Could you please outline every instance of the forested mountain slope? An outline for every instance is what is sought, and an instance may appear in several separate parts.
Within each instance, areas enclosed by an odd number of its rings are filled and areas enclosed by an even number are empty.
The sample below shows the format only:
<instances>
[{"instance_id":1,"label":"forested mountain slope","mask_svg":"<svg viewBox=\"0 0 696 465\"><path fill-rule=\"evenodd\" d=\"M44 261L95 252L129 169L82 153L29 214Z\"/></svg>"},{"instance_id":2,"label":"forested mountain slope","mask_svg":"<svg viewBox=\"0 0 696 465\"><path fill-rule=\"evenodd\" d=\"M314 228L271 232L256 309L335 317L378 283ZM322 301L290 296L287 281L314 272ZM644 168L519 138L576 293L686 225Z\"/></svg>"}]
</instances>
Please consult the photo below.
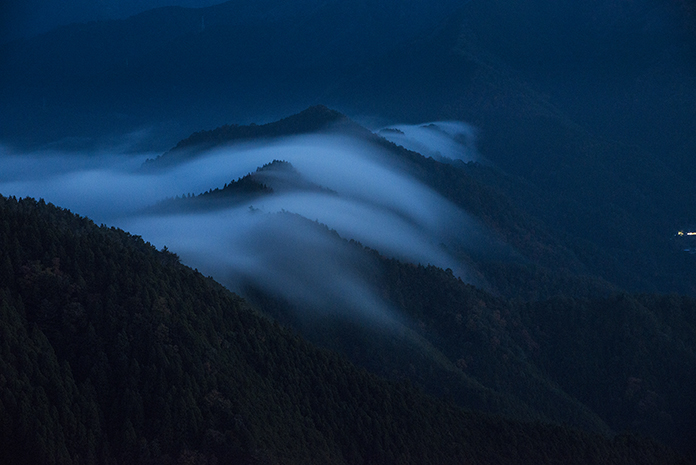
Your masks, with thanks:
<instances>
[{"instance_id":1,"label":"forested mountain slope","mask_svg":"<svg viewBox=\"0 0 696 465\"><path fill-rule=\"evenodd\" d=\"M194 271L179 264L176 255L159 251L122 231L95 226L92 222L39 201L2 198L0 207L2 255L2 332L0 398L3 460L13 463L209 463L217 460L244 463L404 463L446 462L564 463L678 463L683 460L654 443L619 436L614 440L541 424L523 424L467 413L428 398L409 387L385 383L329 352L318 350L250 309L240 299Z\"/></svg>"}]
</instances>

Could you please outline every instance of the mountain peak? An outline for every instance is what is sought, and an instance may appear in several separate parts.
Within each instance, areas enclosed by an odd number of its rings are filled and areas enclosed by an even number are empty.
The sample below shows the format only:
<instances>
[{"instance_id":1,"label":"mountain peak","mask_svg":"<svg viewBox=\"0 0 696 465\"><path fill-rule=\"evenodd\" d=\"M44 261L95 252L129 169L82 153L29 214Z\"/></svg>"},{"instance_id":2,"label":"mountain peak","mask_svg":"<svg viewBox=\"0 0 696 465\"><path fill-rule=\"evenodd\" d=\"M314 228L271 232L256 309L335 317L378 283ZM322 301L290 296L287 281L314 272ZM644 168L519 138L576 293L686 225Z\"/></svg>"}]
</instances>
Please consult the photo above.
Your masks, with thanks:
<instances>
[{"instance_id":1,"label":"mountain peak","mask_svg":"<svg viewBox=\"0 0 696 465\"><path fill-rule=\"evenodd\" d=\"M262 138L290 136L328 130L337 126L358 127L345 115L322 105L315 105L301 112L274 122L258 125L253 123L247 126L242 126L235 124L227 124L212 130L195 132L185 139L176 144L172 151L196 146L201 147L210 147L227 143Z\"/></svg>"},{"instance_id":2,"label":"mountain peak","mask_svg":"<svg viewBox=\"0 0 696 465\"><path fill-rule=\"evenodd\" d=\"M322 104L311 106L297 114L284 119L288 119L300 117L326 121L333 120L337 120L343 118L347 118L345 115Z\"/></svg>"},{"instance_id":3,"label":"mountain peak","mask_svg":"<svg viewBox=\"0 0 696 465\"><path fill-rule=\"evenodd\" d=\"M205 130L196 132L177 143L175 147L155 159L145 162L149 165L154 162L166 164L187 158L197 151L235 142L249 141L254 140L306 134L325 131L356 132L366 132L366 130L343 114L322 105L314 105L298 113L274 122L258 125L253 123L249 125L224 125L212 130Z\"/></svg>"},{"instance_id":4,"label":"mountain peak","mask_svg":"<svg viewBox=\"0 0 696 465\"><path fill-rule=\"evenodd\" d=\"M179 142L173 150L195 146L213 146L235 141L248 140L259 138L277 137L310 133L329 129L333 126L347 124L348 126L355 125L344 115L323 105L316 105L296 114L277 121L261 125L252 124L244 126L238 125L225 125L212 130L199 131Z\"/></svg>"}]
</instances>

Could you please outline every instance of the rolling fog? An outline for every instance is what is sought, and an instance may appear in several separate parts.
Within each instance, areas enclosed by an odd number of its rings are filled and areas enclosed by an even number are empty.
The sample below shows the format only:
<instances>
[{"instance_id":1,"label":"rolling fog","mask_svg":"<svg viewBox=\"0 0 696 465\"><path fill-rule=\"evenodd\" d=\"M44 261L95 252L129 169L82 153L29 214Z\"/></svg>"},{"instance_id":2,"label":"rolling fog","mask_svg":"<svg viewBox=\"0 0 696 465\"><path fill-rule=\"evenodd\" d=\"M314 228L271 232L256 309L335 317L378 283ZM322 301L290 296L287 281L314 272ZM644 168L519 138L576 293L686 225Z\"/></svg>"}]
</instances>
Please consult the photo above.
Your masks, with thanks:
<instances>
[{"instance_id":1,"label":"rolling fog","mask_svg":"<svg viewBox=\"0 0 696 465\"><path fill-rule=\"evenodd\" d=\"M213 149L191 160L158 170L142 170L142 163L156 153L127 154L105 150L95 153L52 151L17 153L6 147L0 147L0 194L40 198L102 223L124 229L161 248L165 246L180 256L183 262L239 292L247 283L280 295L303 308L307 315L326 313L359 315L374 323L391 323L399 318L378 295L374 286L379 277L374 257L345 239L352 239L383 254L406 261L452 269L455 275L467 280L467 271L451 251L477 247L475 238L484 231L474 219L425 186L396 168L383 150L364 142L338 135L310 135ZM264 182L275 190L272 194L216 208L164 214L152 213L152 206L164 199L220 188L274 160L289 161L306 181L327 189L288 188L280 175L264 171ZM437 130L437 137L417 139L430 150L444 155L443 147L463 147L459 132L449 133Z\"/></svg>"}]
</instances>

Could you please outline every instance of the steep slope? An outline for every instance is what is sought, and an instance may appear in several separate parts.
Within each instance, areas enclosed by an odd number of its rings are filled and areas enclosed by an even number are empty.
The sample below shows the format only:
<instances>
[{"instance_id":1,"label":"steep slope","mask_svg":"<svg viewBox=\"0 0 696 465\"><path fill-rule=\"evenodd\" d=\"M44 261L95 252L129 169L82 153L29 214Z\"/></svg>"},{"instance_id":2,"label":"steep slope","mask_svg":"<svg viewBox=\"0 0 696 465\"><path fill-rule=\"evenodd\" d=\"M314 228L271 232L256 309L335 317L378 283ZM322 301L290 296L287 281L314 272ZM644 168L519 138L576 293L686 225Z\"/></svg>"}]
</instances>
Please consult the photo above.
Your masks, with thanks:
<instances>
[{"instance_id":1,"label":"steep slope","mask_svg":"<svg viewBox=\"0 0 696 465\"><path fill-rule=\"evenodd\" d=\"M41 202L0 198L2 257L2 330L0 398L3 460L18 463L166 463L226 461L241 463L390 463L459 462L552 463L562 460L568 463L679 463L684 461L657 444L621 437L613 441L552 426L520 424L466 413L428 399L411 388L389 384L356 369L333 354L316 349L252 311L235 296L181 264L172 253L159 252L135 237L114 229L99 228L87 220Z\"/></svg>"},{"instance_id":2,"label":"steep slope","mask_svg":"<svg viewBox=\"0 0 696 465\"><path fill-rule=\"evenodd\" d=\"M196 196L170 200L155 207L154 211L181 214L219 209L239 208L244 212L231 217L229 228L252 218L266 226L264 230L255 230L246 261L257 261L251 270L224 264L224 260L197 262L199 267L212 267L222 283L241 292L264 312L296 328L313 342L345 353L356 363L378 374L400 380L408 379L435 395L447 397L462 406L528 421L541 420L557 422L608 434L612 429L580 402L558 389L555 383L528 363L520 344L522 327L513 336L493 322L493 313L511 311L505 302L464 283L449 272L431 266L425 269L385 258L353 241L346 241L325 226L288 212L262 213L246 205L259 205L263 196L275 196L275 190L263 189L253 198L240 191L256 180L278 161L223 188ZM451 314L460 312L480 320L477 327L460 334L462 315L454 335L447 331ZM354 289L348 288L336 293L330 292L336 284L352 277L363 284L356 290L365 295L364 299L353 299ZM390 315L385 321L370 315L381 311ZM491 345L493 340L503 341L503 350ZM436 296L441 292L451 297L443 301ZM377 305L369 298L372 291L377 299ZM265 273L255 273L261 263ZM327 267L325 262L337 263L335 267Z\"/></svg>"}]
</instances>

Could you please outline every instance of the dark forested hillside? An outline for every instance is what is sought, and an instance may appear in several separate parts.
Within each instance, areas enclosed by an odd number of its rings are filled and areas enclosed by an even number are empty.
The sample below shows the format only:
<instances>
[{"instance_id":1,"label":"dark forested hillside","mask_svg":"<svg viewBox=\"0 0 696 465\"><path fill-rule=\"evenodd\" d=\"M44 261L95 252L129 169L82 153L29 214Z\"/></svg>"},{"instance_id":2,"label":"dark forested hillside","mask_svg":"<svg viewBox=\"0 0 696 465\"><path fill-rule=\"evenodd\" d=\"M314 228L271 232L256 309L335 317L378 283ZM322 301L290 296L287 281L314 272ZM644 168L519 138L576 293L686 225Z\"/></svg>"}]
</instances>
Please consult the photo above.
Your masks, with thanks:
<instances>
[{"instance_id":1,"label":"dark forested hillside","mask_svg":"<svg viewBox=\"0 0 696 465\"><path fill-rule=\"evenodd\" d=\"M396 379L407 379L431 393L472 409L494 412L524 420L545 419L593 431L633 431L656 437L691 453L695 430L692 418L696 413L696 399L693 391L696 369L694 310L696 302L688 298L620 295L615 297L590 300L577 300L562 297L523 305L512 304L454 278L450 272L433 267L417 266L382 257L377 259L380 268L372 278L382 290L387 300L405 316L406 327L394 332L384 332L348 318L326 317L308 321L296 305L257 289L245 289L249 299L280 320L295 327L317 344L343 352L356 363L384 376Z\"/></svg>"},{"instance_id":2,"label":"dark forested hillside","mask_svg":"<svg viewBox=\"0 0 696 465\"><path fill-rule=\"evenodd\" d=\"M212 463L216 461L243 463L491 463L587 463L677 463L684 461L656 443L620 436L612 439L541 424L523 424L465 412L426 397L407 385L385 383L329 352L318 350L247 307L244 302L212 281L179 264L178 257L166 251L159 252L133 235L102 227L43 202L0 198L2 267L0 408L1 452L4 463Z\"/></svg>"}]
</instances>

